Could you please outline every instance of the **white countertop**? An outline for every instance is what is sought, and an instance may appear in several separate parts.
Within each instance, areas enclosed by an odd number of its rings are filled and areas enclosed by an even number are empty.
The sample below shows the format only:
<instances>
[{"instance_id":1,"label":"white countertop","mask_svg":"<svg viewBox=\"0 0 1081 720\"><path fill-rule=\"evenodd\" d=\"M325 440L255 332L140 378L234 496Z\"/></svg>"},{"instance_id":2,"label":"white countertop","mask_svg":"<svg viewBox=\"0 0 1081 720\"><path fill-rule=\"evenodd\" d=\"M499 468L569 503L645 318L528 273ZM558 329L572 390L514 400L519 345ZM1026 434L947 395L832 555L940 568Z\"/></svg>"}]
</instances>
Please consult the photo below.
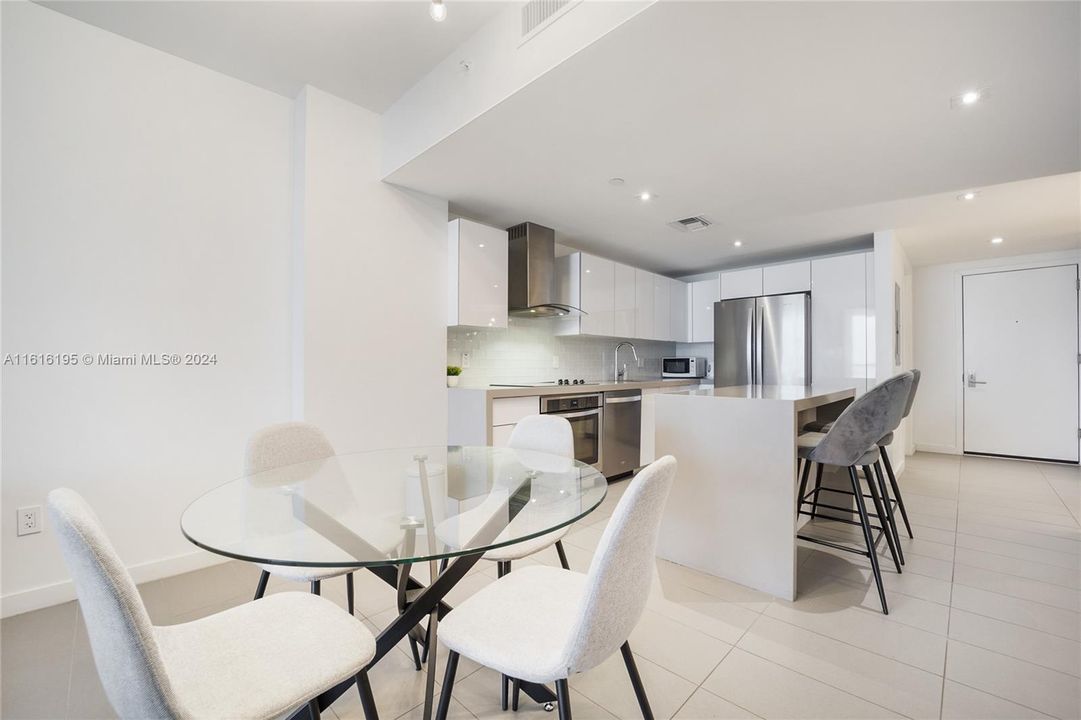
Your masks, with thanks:
<instances>
[{"instance_id":1,"label":"white countertop","mask_svg":"<svg viewBox=\"0 0 1081 720\"><path fill-rule=\"evenodd\" d=\"M662 388L675 388L694 386L712 382L709 378L689 378L667 379L655 378L657 379L633 380L621 382L602 382L597 384L577 385L547 385L538 387L496 386L451 388L450 392L484 392L490 398L520 397L581 394L626 390Z\"/></svg>"},{"instance_id":2,"label":"white countertop","mask_svg":"<svg viewBox=\"0 0 1081 720\"><path fill-rule=\"evenodd\" d=\"M794 402L798 411L855 397L855 389L834 386L812 385L808 386L796 385L744 385L715 388L689 390L679 394L700 397L711 397L731 399L769 400Z\"/></svg>"}]
</instances>

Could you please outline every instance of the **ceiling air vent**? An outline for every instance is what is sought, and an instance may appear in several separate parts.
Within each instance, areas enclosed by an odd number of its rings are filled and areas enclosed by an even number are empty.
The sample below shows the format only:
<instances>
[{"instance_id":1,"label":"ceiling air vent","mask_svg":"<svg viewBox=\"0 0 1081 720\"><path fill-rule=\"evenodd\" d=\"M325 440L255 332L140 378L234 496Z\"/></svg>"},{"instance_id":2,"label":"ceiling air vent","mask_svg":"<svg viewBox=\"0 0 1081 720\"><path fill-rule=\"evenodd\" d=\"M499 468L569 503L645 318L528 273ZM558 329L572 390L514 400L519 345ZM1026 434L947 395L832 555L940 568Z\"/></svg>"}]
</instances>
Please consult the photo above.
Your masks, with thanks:
<instances>
[{"instance_id":1,"label":"ceiling air vent","mask_svg":"<svg viewBox=\"0 0 1081 720\"><path fill-rule=\"evenodd\" d=\"M524 5L521 10L521 39L519 45L523 44L534 37L575 6L582 0L532 0Z\"/></svg>"},{"instance_id":2,"label":"ceiling air vent","mask_svg":"<svg viewBox=\"0 0 1081 720\"><path fill-rule=\"evenodd\" d=\"M682 232L695 232L703 230L713 224L712 222L703 216L693 216L687 218L679 219L668 223L669 226Z\"/></svg>"}]
</instances>

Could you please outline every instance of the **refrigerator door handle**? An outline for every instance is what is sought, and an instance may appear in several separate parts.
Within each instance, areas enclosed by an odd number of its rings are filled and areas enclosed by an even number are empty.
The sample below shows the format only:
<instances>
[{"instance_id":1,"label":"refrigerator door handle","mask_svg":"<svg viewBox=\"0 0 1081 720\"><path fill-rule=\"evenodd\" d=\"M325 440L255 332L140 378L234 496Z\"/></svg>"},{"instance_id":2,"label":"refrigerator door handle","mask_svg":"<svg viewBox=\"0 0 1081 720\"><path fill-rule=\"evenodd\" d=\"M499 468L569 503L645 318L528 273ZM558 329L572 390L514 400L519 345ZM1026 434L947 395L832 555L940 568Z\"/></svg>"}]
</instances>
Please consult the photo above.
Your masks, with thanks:
<instances>
[{"instance_id":1,"label":"refrigerator door handle","mask_svg":"<svg viewBox=\"0 0 1081 720\"><path fill-rule=\"evenodd\" d=\"M761 370L761 325L760 302L756 299L753 306L752 313L751 338L752 350L752 361L751 370L752 384L756 385L760 384L762 379Z\"/></svg>"}]
</instances>

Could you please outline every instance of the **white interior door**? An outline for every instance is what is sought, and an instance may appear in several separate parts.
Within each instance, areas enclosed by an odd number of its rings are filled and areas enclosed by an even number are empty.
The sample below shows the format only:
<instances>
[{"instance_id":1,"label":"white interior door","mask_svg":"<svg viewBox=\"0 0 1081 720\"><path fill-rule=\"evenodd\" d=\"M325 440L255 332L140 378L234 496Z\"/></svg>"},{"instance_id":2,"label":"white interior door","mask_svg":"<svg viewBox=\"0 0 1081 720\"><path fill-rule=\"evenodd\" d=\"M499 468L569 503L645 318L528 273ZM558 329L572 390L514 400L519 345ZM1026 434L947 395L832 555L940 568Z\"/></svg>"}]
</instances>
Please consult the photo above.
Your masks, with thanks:
<instances>
[{"instance_id":1,"label":"white interior door","mask_svg":"<svg viewBox=\"0 0 1081 720\"><path fill-rule=\"evenodd\" d=\"M964 276L963 281L964 403L964 452L1078 462L1079 403L1078 384L1078 270L1077 264Z\"/></svg>"}]
</instances>

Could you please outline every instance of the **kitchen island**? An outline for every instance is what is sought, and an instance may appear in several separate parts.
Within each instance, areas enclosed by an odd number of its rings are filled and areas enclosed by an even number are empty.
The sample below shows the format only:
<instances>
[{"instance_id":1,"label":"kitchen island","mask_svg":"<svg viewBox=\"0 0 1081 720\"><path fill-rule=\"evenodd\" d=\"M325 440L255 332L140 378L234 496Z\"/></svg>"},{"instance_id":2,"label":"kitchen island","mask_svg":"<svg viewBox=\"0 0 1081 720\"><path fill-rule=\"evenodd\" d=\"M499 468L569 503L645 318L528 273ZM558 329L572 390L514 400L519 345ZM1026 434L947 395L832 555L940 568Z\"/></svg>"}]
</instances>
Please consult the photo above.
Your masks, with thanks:
<instances>
[{"instance_id":1,"label":"kitchen island","mask_svg":"<svg viewBox=\"0 0 1081 720\"><path fill-rule=\"evenodd\" d=\"M799 426L814 419L833 420L855 398L855 388L804 386L735 386L658 395L655 399L655 444L657 457L670 454L679 461L678 473L665 510L658 543L659 557L789 600L796 599L796 555L797 438Z\"/></svg>"}]
</instances>

